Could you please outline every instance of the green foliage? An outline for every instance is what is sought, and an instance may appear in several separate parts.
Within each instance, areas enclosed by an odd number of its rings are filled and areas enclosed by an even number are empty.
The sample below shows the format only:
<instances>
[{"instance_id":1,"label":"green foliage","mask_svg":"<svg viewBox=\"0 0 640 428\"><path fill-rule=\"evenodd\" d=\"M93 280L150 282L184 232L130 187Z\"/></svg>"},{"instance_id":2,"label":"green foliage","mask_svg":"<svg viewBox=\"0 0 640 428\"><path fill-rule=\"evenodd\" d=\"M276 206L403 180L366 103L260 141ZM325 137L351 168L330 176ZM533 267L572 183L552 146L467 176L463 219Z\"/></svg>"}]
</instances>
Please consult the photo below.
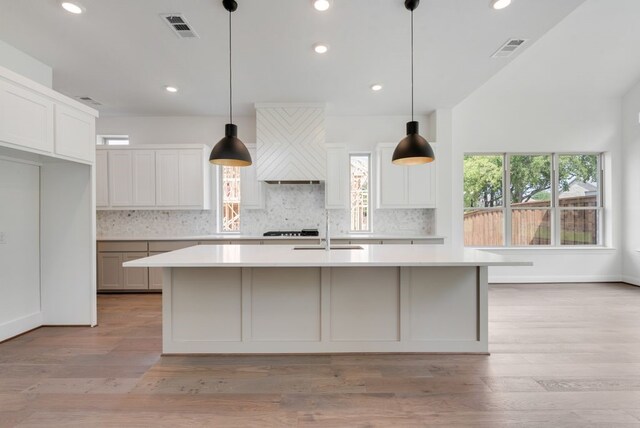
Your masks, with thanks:
<instances>
[{"instance_id":1,"label":"green foliage","mask_svg":"<svg viewBox=\"0 0 640 428\"><path fill-rule=\"evenodd\" d=\"M503 156L499 155L464 156L464 200L466 208L483 207L496 207L502 205ZM551 199L551 155L511 155L510 160L510 176L511 184L510 189L512 203L521 203L533 200L543 201ZM598 155L559 155L559 191L568 191L572 182L578 180L588 183L596 183L598 178L597 163Z\"/></svg>"},{"instance_id":2,"label":"green foliage","mask_svg":"<svg viewBox=\"0 0 640 428\"><path fill-rule=\"evenodd\" d=\"M465 207L493 207L502 205L503 159L501 155L493 155L483 156L464 156L464 197Z\"/></svg>"}]
</instances>

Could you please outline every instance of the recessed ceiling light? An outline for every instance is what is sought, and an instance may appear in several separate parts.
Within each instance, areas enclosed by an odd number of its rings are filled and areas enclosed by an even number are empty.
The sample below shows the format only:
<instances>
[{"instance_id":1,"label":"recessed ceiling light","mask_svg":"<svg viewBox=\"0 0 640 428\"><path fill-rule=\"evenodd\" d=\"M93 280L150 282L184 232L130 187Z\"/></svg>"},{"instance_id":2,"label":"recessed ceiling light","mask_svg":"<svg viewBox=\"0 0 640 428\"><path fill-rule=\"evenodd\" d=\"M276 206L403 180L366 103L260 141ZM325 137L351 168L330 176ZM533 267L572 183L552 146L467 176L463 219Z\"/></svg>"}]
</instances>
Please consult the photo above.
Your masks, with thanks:
<instances>
[{"instance_id":1,"label":"recessed ceiling light","mask_svg":"<svg viewBox=\"0 0 640 428\"><path fill-rule=\"evenodd\" d=\"M511 4L511 0L492 0L491 3L491 7L494 9L498 10L503 9L507 7Z\"/></svg>"},{"instance_id":2,"label":"recessed ceiling light","mask_svg":"<svg viewBox=\"0 0 640 428\"><path fill-rule=\"evenodd\" d=\"M62 2L61 5L65 10L73 14L81 14L86 10L79 3L69 2Z\"/></svg>"},{"instance_id":3,"label":"recessed ceiling light","mask_svg":"<svg viewBox=\"0 0 640 428\"><path fill-rule=\"evenodd\" d=\"M165 90L169 92L174 93L178 92L178 88L173 86L165 86Z\"/></svg>"},{"instance_id":4,"label":"recessed ceiling light","mask_svg":"<svg viewBox=\"0 0 640 428\"><path fill-rule=\"evenodd\" d=\"M327 52L329 48L328 45L320 43L318 43L313 46L315 52L319 54L323 54Z\"/></svg>"},{"instance_id":5,"label":"recessed ceiling light","mask_svg":"<svg viewBox=\"0 0 640 428\"><path fill-rule=\"evenodd\" d=\"M329 0L314 0L313 4L315 9L319 11L325 11L329 9L331 4Z\"/></svg>"},{"instance_id":6,"label":"recessed ceiling light","mask_svg":"<svg viewBox=\"0 0 640 428\"><path fill-rule=\"evenodd\" d=\"M372 91L377 91L375 92L382 90L383 86L380 84L374 84L370 87Z\"/></svg>"}]
</instances>

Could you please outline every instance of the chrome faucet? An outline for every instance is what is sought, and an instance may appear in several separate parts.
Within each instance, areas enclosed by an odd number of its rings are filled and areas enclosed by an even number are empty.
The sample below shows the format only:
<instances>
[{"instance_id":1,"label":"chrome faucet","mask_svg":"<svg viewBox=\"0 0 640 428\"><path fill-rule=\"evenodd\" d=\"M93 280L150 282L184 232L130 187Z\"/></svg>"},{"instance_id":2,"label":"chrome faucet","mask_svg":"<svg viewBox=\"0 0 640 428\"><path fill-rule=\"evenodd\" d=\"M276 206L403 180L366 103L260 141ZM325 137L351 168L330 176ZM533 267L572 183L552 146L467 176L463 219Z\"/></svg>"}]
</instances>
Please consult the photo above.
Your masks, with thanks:
<instances>
[{"instance_id":1,"label":"chrome faucet","mask_svg":"<svg viewBox=\"0 0 640 428\"><path fill-rule=\"evenodd\" d=\"M326 212L325 225L325 250L329 251L331 249L330 242L330 218L329 211L327 208Z\"/></svg>"}]
</instances>

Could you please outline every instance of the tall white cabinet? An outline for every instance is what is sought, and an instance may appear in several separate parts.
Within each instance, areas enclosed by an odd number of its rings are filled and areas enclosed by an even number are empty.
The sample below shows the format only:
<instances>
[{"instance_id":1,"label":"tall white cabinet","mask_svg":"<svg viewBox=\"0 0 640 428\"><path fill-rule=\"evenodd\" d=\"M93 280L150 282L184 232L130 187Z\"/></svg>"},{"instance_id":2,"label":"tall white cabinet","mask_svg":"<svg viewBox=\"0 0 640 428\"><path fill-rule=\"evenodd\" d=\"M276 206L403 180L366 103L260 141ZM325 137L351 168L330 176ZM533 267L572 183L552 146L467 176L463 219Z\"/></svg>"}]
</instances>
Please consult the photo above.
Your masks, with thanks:
<instances>
[{"instance_id":1,"label":"tall white cabinet","mask_svg":"<svg viewBox=\"0 0 640 428\"><path fill-rule=\"evenodd\" d=\"M108 203L108 196L103 185L98 187L100 194L96 195L94 182L97 178L95 164L107 165L108 158L95 156L95 122L98 112L53 90L0 66L0 158L11 164L27 165L36 178L35 185L25 192L22 187L14 186L10 195L1 203L3 215L19 215L28 226L24 230L14 227L2 230L6 236L1 248L4 254L20 254L20 249L29 246L39 249L35 253L35 268L40 273L36 276L29 275L5 276L18 265L0 254L0 296L13 296L21 304L12 306L12 311L4 311L0 321L0 341L43 325L95 325L97 321L96 296L96 268L95 209L96 203ZM27 197L39 202L36 211L22 212L19 201ZM6 167L4 182L20 179L18 173Z\"/></svg>"}]
</instances>

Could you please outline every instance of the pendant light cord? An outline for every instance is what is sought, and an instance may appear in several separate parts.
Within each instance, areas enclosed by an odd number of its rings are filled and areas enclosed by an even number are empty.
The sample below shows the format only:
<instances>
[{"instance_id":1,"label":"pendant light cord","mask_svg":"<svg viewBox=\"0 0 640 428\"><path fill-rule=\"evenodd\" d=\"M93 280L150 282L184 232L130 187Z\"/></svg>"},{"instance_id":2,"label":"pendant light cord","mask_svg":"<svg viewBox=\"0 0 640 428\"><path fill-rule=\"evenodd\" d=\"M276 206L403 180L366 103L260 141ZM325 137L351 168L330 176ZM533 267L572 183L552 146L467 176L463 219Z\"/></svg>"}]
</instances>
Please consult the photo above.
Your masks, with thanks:
<instances>
[{"instance_id":1,"label":"pendant light cord","mask_svg":"<svg viewBox=\"0 0 640 428\"><path fill-rule=\"evenodd\" d=\"M414 25L413 8L411 11L411 120L414 121Z\"/></svg>"},{"instance_id":2,"label":"pendant light cord","mask_svg":"<svg viewBox=\"0 0 640 428\"><path fill-rule=\"evenodd\" d=\"M231 21L232 23L231 16L231 11L229 11L229 113L230 121L231 125L233 122L232 99L232 38Z\"/></svg>"}]
</instances>

